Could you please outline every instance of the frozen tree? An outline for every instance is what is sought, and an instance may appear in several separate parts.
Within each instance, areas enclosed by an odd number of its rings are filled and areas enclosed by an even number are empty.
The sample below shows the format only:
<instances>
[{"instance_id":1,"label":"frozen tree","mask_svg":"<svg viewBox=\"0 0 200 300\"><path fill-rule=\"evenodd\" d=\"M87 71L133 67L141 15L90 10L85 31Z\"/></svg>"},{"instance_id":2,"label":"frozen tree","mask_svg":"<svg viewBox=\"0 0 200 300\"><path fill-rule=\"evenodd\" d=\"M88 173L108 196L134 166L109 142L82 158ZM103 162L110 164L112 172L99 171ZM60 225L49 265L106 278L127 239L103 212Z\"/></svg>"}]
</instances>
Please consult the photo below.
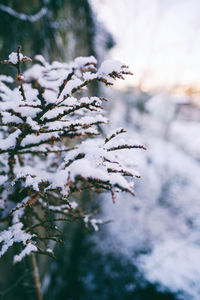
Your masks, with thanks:
<instances>
[{"instance_id":1,"label":"frozen tree","mask_svg":"<svg viewBox=\"0 0 200 300\"><path fill-rule=\"evenodd\" d=\"M93 56L87 57L79 57L69 63L62 63L55 61L50 64L39 54L33 60L34 64L22 74L21 65L32 60L21 53L19 45L17 52L12 52L7 59L0 62L16 68L17 72L15 80L11 76L0 75L0 198L1 220L4 229L0 234L0 257L14 244L21 244L21 251L14 256L14 262L20 262L25 256L35 252L53 255L53 245L50 241L58 242L62 234L58 226L59 222L77 220L83 220L87 225L91 224L96 230L98 226L98 221L90 215L84 213L72 198L72 194L80 193L85 188L99 193L105 190L111 192L113 201L117 192L124 191L134 195L133 184L133 178L139 176L137 172L123 164L123 156L117 155L122 149L140 148L145 149L145 147L132 141L114 138L126 131L121 128L115 131L108 137L98 137L101 133L100 124L104 124L108 121L103 115L103 109L102 102L107 99L95 96L89 97L87 93L87 86L93 82L101 82L108 86L113 84L114 79L124 79L124 75L131 74L127 66L117 61L106 61L97 69L97 61Z\"/></svg>"}]
</instances>

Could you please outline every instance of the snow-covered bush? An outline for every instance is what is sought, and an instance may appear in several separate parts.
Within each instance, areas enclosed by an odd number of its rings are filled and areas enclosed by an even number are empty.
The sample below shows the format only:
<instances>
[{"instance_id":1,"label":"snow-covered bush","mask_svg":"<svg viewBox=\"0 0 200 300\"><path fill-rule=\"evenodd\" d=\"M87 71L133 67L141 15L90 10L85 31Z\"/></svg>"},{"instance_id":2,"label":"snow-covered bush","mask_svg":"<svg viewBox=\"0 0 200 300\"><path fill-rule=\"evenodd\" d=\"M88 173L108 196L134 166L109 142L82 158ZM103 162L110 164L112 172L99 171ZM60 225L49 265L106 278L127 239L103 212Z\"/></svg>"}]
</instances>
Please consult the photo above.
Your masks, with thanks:
<instances>
[{"instance_id":1,"label":"snow-covered bush","mask_svg":"<svg viewBox=\"0 0 200 300\"><path fill-rule=\"evenodd\" d=\"M57 223L60 221L81 219L97 228L97 221L91 216L85 215L72 198L71 194L87 189L99 192L106 190L110 191L114 200L115 192L124 191L134 194L132 178L139 174L123 165L117 150L133 148L141 148L145 149L142 145L121 139L116 141L115 137L125 131L121 129L116 130L110 136L99 138L100 133L99 124L104 124L108 120L102 115L103 109L102 102L107 99L95 96L89 97L87 93L87 86L93 82L100 82L111 86L116 78L123 79L123 75L131 74L127 66L117 61L105 61L97 70L95 57L79 57L69 63L62 63L55 61L50 64L39 54L34 59L34 64L23 75L21 69L22 63L32 60L28 57L23 55L18 46L18 51L10 54L7 60L1 61L1 63L10 65L17 69L17 74L15 81L11 76L0 75L0 204L2 225L4 230L0 233L1 256L15 243L19 243L23 246L21 252L14 257L14 261L20 261L24 256L34 252L52 254L49 244L49 240L58 241L61 233Z\"/></svg>"}]
</instances>

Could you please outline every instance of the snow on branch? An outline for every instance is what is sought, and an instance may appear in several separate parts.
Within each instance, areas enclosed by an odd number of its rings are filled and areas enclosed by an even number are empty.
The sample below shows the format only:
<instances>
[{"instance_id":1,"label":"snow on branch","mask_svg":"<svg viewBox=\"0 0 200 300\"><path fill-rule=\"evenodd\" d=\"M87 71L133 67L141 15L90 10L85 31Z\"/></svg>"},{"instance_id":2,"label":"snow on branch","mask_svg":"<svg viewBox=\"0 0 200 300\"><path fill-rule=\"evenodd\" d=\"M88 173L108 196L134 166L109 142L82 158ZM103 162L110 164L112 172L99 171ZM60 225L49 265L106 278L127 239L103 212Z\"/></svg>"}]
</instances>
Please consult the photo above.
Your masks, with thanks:
<instances>
[{"instance_id":1,"label":"snow on branch","mask_svg":"<svg viewBox=\"0 0 200 300\"><path fill-rule=\"evenodd\" d=\"M24 247L20 254L14 256L14 262L18 262L22 260L25 256L30 254L31 252L35 252L37 251L37 247L31 242L31 237L32 239L33 235L27 233L22 229L24 225L20 222L8 227L8 230L5 230L0 233L0 243L3 243L2 247L0 251L0 257L5 254L6 251L15 243L21 243Z\"/></svg>"},{"instance_id":2,"label":"snow on branch","mask_svg":"<svg viewBox=\"0 0 200 300\"><path fill-rule=\"evenodd\" d=\"M133 178L140 177L137 171L127 167L117 152L121 152L125 149L147 149L138 142L115 138L126 131L122 127L106 138L101 137L100 125L107 123L107 119L103 114L103 101L107 101L105 98L87 95L87 88L91 82L101 82L106 85L112 85L116 79L124 79L124 76L132 74L126 65L117 61L105 61L98 70L96 60L93 56L87 57L79 57L69 63L54 62L49 63L40 54L33 59L33 64L23 75L21 71L21 64L32 59L21 54L21 49L19 45L17 52L13 52L0 63L12 65L17 71L16 79L0 74L0 205L2 212L2 222L9 222L14 219L13 224L1 233L0 238L1 247L0 255L4 254L13 243L20 243L24 246L22 252L14 257L14 262L18 261L33 251L49 255L46 250L49 247L46 242L41 245L42 241L58 241L57 222L68 220L81 220L87 224L89 223L97 230L98 221L91 216L87 218L76 203L72 200L73 194L81 192L85 189L96 192L109 191L114 202L116 192L124 191L134 195L134 185ZM46 235L42 237L38 227L42 227ZM51 219L45 219L45 213L51 215ZM46 231L47 224L51 224L51 230ZM27 226L27 216L30 222Z\"/></svg>"},{"instance_id":3,"label":"snow on branch","mask_svg":"<svg viewBox=\"0 0 200 300\"><path fill-rule=\"evenodd\" d=\"M22 13L17 12L11 8L2 4L0 4L0 10L4 12L5 12L11 16L16 18L22 21L36 22L41 19L41 18L47 14L47 8L45 7L41 8L40 11L33 15L29 15Z\"/></svg>"}]
</instances>

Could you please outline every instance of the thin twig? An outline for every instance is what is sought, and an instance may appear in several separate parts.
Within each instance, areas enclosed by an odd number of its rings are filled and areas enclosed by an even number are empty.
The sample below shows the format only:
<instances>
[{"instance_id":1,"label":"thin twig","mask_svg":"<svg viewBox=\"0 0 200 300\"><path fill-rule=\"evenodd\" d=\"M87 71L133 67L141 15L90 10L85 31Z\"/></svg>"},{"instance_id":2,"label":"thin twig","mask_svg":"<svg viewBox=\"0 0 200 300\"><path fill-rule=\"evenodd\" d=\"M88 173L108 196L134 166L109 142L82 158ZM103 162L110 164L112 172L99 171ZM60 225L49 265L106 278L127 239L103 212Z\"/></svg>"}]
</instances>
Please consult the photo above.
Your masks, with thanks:
<instances>
[{"instance_id":1,"label":"thin twig","mask_svg":"<svg viewBox=\"0 0 200 300\"><path fill-rule=\"evenodd\" d=\"M31 256L31 262L33 271L33 275L35 284L35 286L37 297L38 300L43 300L42 292L41 291L41 286L40 281L38 268L36 258L34 253L32 252L30 256Z\"/></svg>"},{"instance_id":2,"label":"thin twig","mask_svg":"<svg viewBox=\"0 0 200 300\"><path fill-rule=\"evenodd\" d=\"M17 66L18 72L17 79L19 82L20 87L19 89L23 98L24 102L26 99L26 98L22 82L22 78L21 65L20 54L21 50L21 46L19 45L17 49L17 53L18 61Z\"/></svg>"}]
</instances>

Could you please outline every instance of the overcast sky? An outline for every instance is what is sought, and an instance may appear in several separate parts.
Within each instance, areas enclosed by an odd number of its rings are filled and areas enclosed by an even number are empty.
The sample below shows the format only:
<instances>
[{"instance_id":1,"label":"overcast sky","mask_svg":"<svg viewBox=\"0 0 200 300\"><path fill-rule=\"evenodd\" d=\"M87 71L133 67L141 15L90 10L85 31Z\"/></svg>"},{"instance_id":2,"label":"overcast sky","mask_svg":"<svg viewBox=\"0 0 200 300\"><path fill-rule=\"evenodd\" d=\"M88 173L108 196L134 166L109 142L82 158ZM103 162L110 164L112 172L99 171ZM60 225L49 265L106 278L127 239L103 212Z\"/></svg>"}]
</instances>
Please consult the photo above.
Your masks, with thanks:
<instances>
[{"instance_id":1,"label":"overcast sky","mask_svg":"<svg viewBox=\"0 0 200 300\"><path fill-rule=\"evenodd\" d=\"M129 64L134 73L134 77L125 81L131 84L141 84L143 88L166 87L171 87L177 85L197 86L200 79L200 0L91 0L95 9L98 18L113 35L117 44L110 53L110 57L117 59Z\"/></svg>"}]
</instances>

